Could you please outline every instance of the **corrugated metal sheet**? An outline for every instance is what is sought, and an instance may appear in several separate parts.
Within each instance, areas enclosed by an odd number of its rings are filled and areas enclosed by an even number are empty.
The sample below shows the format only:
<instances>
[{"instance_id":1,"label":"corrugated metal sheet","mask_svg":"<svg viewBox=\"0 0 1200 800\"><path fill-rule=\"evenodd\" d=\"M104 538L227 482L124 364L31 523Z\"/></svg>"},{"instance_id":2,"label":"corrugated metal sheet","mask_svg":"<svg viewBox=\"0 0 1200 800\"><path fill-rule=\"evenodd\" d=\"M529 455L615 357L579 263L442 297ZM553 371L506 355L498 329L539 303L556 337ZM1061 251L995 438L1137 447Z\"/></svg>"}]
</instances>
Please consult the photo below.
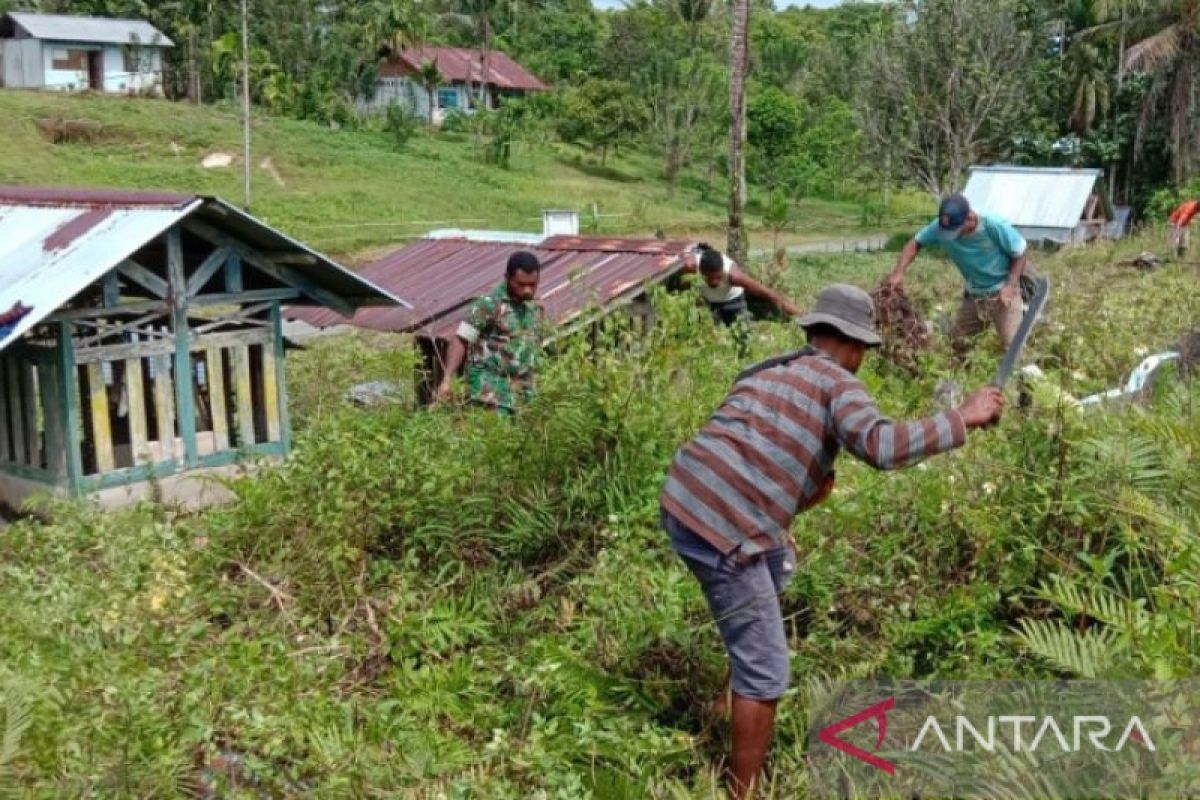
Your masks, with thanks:
<instances>
[{"instance_id":1,"label":"corrugated metal sheet","mask_svg":"<svg viewBox=\"0 0 1200 800\"><path fill-rule=\"evenodd\" d=\"M1128 206L1118 206L1113 209L1115 218L1105 226L1105 231L1104 235L1109 238L1116 239L1122 238L1128 231L1132 215L1132 208Z\"/></svg>"},{"instance_id":2,"label":"corrugated metal sheet","mask_svg":"<svg viewBox=\"0 0 1200 800\"><path fill-rule=\"evenodd\" d=\"M412 301L413 309L360 309L351 322L357 326L390 332L407 332L436 337L449 335L466 314L472 300L489 292L502 282L509 255L521 249L534 251L543 265L538 297L554 324L568 324L589 307L608 304L637 295L647 283L663 279L682 267L680 257L691 243L680 241L553 236L534 248L507 242L486 242L446 239L418 241L363 269L362 276ZM322 327L341 320L324 309L292 309L288 315Z\"/></svg>"},{"instance_id":3,"label":"corrugated metal sheet","mask_svg":"<svg viewBox=\"0 0 1200 800\"><path fill-rule=\"evenodd\" d=\"M0 196L0 313L20 303L33 309L0 339L1 350L148 242L184 218L203 202L197 198L185 204L110 208L102 219L87 206L14 205ZM94 223L68 241L59 235L60 247L47 247L47 242L91 212Z\"/></svg>"},{"instance_id":4,"label":"corrugated metal sheet","mask_svg":"<svg viewBox=\"0 0 1200 800\"><path fill-rule=\"evenodd\" d=\"M547 250L613 252L658 255L668 254L678 256L692 244L682 240L671 240L559 235L544 240L541 244L541 248Z\"/></svg>"},{"instance_id":5,"label":"corrugated metal sheet","mask_svg":"<svg viewBox=\"0 0 1200 800\"><path fill-rule=\"evenodd\" d=\"M1002 216L1018 228L1035 231L1039 234L1030 238L1053 238L1039 235L1046 229L1060 231L1056 235L1067 241L1082 217L1097 180L1104 173L1095 169L1073 169L991 166L972 168L964 193L974 209Z\"/></svg>"},{"instance_id":6,"label":"corrugated metal sheet","mask_svg":"<svg viewBox=\"0 0 1200 800\"><path fill-rule=\"evenodd\" d=\"M20 304L33 309L14 327L0 336L1 350L95 281L179 222L193 215L257 248L277 252L296 252L314 257L314 264L293 267L304 271L308 279L356 304L396 302L396 298L333 262L218 199L174 194L129 193L101 190L42 189L0 186L0 313Z\"/></svg>"},{"instance_id":7,"label":"corrugated metal sheet","mask_svg":"<svg viewBox=\"0 0 1200 800\"><path fill-rule=\"evenodd\" d=\"M399 55L399 61L410 70L418 70L425 63L435 60L443 77L450 81L479 82L483 67L482 50L442 47L416 47L406 49ZM492 49L488 54L488 78L486 82L499 88L532 91L542 91L548 89L547 85L527 71L505 53Z\"/></svg>"},{"instance_id":8,"label":"corrugated metal sheet","mask_svg":"<svg viewBox=\"0 0 1200 800\"><path fill-rule=\"evenodd\" d=\"M182 206L198 198L194 195L178 193L129 191L90 187L86 188L59 187L0 186L0 200L7 204L17 204L51 206L78 206L169 207Z\"/></svg>"},{"instance_id":9,"label":"corrugated metal sheet","mask_svg":"<svg viewBox=\"0 0 1200 800\"><path fill-rule=\"evenodd\" d=\"M42 14L22 12L10 12L7 16L33 38L45 40L96 43L127 44L135 43L146 46L174 47L174 43L160 31L145 20Z\"/></svg>"},{"instance_id":10,"label":"corrugated metal sheet","mask_svg":"<svg viewBox=\"0 0 1200 800\"><path fill-rule=\"evenodd\" d=\"M42 42L36 40L0 39L0 86L8 88L41 88L44 84L44 65Z\"/></svg>"},{"instance_id":11,"label":"corrugated metal sheet","mask_svg":"<svg viewBox=\"0 0 1200 800\"><path fill-rule=\"evenodd\" d=\"M548 319L556 326L569 326L580 319L589 308L607 307L640 294L648 284L664 279L681 268L680 253L659 255L639 253L560 251L544 264L537 298L545 309ZM452 335L469 311L469 302L417 331L418 335L431 338L445 338ZM502 266L492 283L492 289L503 279Z\"/></svg>"}]
</instances>

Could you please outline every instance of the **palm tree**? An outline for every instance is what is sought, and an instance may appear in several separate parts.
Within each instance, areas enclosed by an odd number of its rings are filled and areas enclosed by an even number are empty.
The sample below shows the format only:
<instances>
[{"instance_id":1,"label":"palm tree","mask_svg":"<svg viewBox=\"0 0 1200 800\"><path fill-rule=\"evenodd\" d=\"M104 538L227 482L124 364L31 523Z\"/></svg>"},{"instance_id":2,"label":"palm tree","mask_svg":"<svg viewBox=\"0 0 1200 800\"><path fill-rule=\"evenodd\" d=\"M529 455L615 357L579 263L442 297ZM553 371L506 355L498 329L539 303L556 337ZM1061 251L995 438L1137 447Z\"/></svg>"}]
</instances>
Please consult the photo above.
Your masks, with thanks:
<instances>
[{"instance_id":1,"label":"palm tree","mask_svg":"<svg viewBox=\"0 0 1200 800\"><path fill-rule=\"evenodd\" d=\"M416 74L416 78L426 93L428 104L428 125L431 129L434 125L435 94L444 81L442 74L435 59L423 63Z\"/></svg>"},{"instance_id":2,"label":"palm tree","mask_svg":"<svg viewBox=\"0 0 1200 800\"><path fill-rule=\"evenodd\" d=\"M748 69L749 44L748 40L750 5L750 0L734 0L732 7L730 62L730 108L731 116L730 139L730 199L728 233L728 250L730 257L743 264L746 260L748 245L744 224L744 209L746 201L745 150L747 137L746 118L746 81Z\"/></svg>"},{"instance_id":3,"label":"palm tree","mask_svg":"<svg viewBox=\"0 0 1200 800\"><path fill-rule=\"evenodd\" d=\"M694 54L697 48L700 30L705 21L711 17L714 10L714 0L677 0L674 4L674 10L687 28L689 46L688 55Z\"/></svg>"},{"instance_id":4,"label":"palm tree","mask_svg":"<svg viewBox=\"0 0 1200 800\"><path fill-rule=\"evenodd\" d=\"M421 7L412 0L375 0L375 2L364 3L357 7L368 48L377 49L382 57L394 55L423 41L426 30L426 19Z\"/></svg>"},{"instance_id":5,"label":"palm tree","mask_svg":"<svg viewBox=\"0 0 1200 800\"><path fill-rule=\"evenodd\" d=\"M1106 70L1098 47L1090 41L1076 41L1067 53L1067 72L1071 81L1071 92L1068 123L1072 130L1081 135L1090 132L1097 121L1108 114L1111 102L1110 73Z\"/></svg>"},{"instance_id":6,"label":"palm tree","mask_svg":"<svg viewBox=\"0 0 1200 800\"><path fill-rule=\"evenodd\" d=\"M1068 4L1065 35L1070 36L1070 45L1065 58L1065 71L1070 89L1068 116L1068 126L1081 136L1090 132L1097 121L1108 113L1111 103L1110 76L1103 61L1102 51L1091 34L1116 10L1110 7L1116 0L1075 0Z\"/></svg>"},{"instance_id":7,"label":"palm tree","mask_svg":"<svg viewBox=\"0 0 1200 800\"><path fill-rule=\"evenodd\" d=\"M1141 147L1149 130L1157 123L1166 125L1176 184L1184 182L1193 170L1200 143L1200 128L1197 124L1200 108L1200 0L1143 0L1124 10L1129 13L1123 20L1122 30L1127 28L1136 40L1125 52L1121 65L1125 70L1143 73L1149 77L1149 88L1142 100L1137 135L1137 150Z\"/></svg>"},{"instance_id":8,"label":"palm tree","mask_svg":"<svg viewBox=\"0 0 1200 800\"><path fill-rule=\"evenodd\" d=\"M1176 183L1183 183L1192 172L1198 141L1196 118L1200 101L1200 0L1157 0L1147 3L1144 12L1133 20L1136 26L1151 32L1132 45L1125 54L1124 65L1127 69L1146 73L1151 76L1151 85L1143 101L1138 130L1139 145L1152 123L1159 121L1167 124Z\"/></svg>"},{"instance_id":9,"label":"palm tree","mask_svg":"<svg viewBox=\"0 0 1200 800\"><path fill-rule=\"evenodd\" d=\"M1129 20L1145 10L1148 0L1084 0L1093 4L1096 18L1100 20L1109 20L1117 26L1119 32L1118 51L1117 82L1118 91L1123 85L1126 69L1125 63L1128 40Z\"/></svg>"}]
</instances>

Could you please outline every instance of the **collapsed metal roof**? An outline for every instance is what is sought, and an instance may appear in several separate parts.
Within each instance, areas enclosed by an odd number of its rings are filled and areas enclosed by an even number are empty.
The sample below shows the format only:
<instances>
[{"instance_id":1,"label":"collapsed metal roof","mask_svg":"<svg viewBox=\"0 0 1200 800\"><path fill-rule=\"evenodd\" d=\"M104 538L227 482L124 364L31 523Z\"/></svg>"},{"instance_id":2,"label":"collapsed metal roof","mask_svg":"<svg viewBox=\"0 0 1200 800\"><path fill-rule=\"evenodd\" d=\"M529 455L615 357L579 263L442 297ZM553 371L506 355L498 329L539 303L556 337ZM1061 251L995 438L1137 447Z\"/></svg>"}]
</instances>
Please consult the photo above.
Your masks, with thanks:
<instances>
[{"instance_id":1,"label":"collapsed metal roof","mask_svg":"<svg viewBox=\"0 0 1200 800\"><path fill-rule=\"evenodd\" d=\"M174 43L160 31L147 21L138 19L121 19L22 12L10 12L5 16L26 33L29 38L56 41L150 46L155 47L173 47Z\"/></svg>"},{"instance_id":2,"label":"collapsed metal roof","mask_svg":"<svg viewBox=\"0 0 1200 800\"><path fill-rule=\"evenodd\" d=\"M975 209L1001 216L1019 228L1073 230L1080 222L1097 180L1104 174L1098 169L1045 168L1014 166L978 166L972 168L964 194Z\"/></svg>"},{"instance_id":3,"label":"collapsed metal roof","mask_svg":"<svg viewBox=\"0 0 1200 800\"><path fill-rule=\"evenodd\" d=\"M376 308L359 310L350 322L356 326L390 332L409 332L432 338L450 337L475 298L490 292L503 281L509 255L524 249L536 253L542 266L538 297L553 324L563 326L575 321L589 308L609 305L634 298L649 284L664 279L682 268L682 255L689 246L689 241L572 236L553 236L534 246L508 242L475 241L464 239L423 239L397 251L360 271L363 277L411 300L411 308ZM289 309L288 316L319 326L335 325L340 319L324 309Z\"/></svg>"},{"instance_id":4,"label":"collapsed metal roof","mask_svg":"<svg viewBox=\"0 0 1200 800\"><path fill-rule=\"evenodd\" d=\"M0 327L0 350L179 222L199 223L263 252L288 261L288 267L302 273L306 281L357 308L368 305L404 305L404 301L354 274L335 262L216 197L166 193L138 193L91 189L0 187L0 313L19 305L31 308L13 327ZM298 303L320 303L307 294Z\"/></svg>"}]
</instances>

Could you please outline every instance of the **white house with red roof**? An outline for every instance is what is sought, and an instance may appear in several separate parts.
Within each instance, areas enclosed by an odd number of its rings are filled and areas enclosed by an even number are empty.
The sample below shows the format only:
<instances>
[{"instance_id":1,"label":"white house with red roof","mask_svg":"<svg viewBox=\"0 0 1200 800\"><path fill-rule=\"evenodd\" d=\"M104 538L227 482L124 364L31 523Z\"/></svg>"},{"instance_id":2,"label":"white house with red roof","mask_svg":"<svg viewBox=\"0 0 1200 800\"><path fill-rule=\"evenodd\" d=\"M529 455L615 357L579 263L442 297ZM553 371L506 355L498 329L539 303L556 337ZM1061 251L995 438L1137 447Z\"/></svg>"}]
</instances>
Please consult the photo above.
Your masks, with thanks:
<instances>
[{"instance_id":1,"label":"white house with red roof","mask_svg":"<svg viewBox=\"0 0 1200 800\"><path fill-rule=\"evenodd\" d=\"M449 111L456 110L470 113L483 103L488 108L496 108L508 98L520 98L531 92L547 91L549 87L502 51L445 47L418 46L390 55L381 66L375 94L366 105L371 110L378 110L393 104L399 104L421 117L439 123ZM435 63L443 79L433 92L431 109L429 93L421 82L418 73L424 65L431 62Z\"/></svg>"}]
</instances>

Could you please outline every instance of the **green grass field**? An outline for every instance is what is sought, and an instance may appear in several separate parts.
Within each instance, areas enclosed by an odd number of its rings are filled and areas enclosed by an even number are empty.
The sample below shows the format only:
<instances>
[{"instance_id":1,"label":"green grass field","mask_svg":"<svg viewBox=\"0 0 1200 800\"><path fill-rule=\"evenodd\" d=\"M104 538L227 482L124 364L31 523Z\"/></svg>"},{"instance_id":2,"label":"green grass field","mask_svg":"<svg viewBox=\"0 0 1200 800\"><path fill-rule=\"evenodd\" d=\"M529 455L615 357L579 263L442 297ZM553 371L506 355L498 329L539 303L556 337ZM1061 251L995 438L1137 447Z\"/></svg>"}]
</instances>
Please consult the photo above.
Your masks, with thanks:
<instances>
[{"instance_id":1,"label":"green grass field","mask_svg":"<svg viewBox=\"0 0 1200 800\"><path fill-rule=\"evenodd\" d=\"M386 247L436 227L540 230L542 209L571 208L582 211L584 230L651 235L660 230L670 235L701 235L721 241L725 214L723 181L707 192L681 187L672 192L657 177L658 162L637 150L624 150L602 170L588 154L561 144L517 145L510 170L484 165L468 135L419 133L399 152L383 132L333 130L312 123L256 116L253 125L253 210L269 222L327 252L359 261ZM214 193L239 204L243 198L240 124L232 107L198 107L156 100L0 91L4 136L0 138L0 183L104 186ZM854 204L806 199L795 206L795 222L781 237L785 244L860 232L862 209ZM96 141L53 144L38 130L38 120L82 120L98 125ZM199 163L207 154L220 151L235 156L234 165L223 169L203 169ZM906 197L896 203L898 212L922 212L922 198ZM754 247L769 247L771 235L760 231L751 241ZM280 180L261 167L268 158Z\"/></svg>"}]
</instances>

